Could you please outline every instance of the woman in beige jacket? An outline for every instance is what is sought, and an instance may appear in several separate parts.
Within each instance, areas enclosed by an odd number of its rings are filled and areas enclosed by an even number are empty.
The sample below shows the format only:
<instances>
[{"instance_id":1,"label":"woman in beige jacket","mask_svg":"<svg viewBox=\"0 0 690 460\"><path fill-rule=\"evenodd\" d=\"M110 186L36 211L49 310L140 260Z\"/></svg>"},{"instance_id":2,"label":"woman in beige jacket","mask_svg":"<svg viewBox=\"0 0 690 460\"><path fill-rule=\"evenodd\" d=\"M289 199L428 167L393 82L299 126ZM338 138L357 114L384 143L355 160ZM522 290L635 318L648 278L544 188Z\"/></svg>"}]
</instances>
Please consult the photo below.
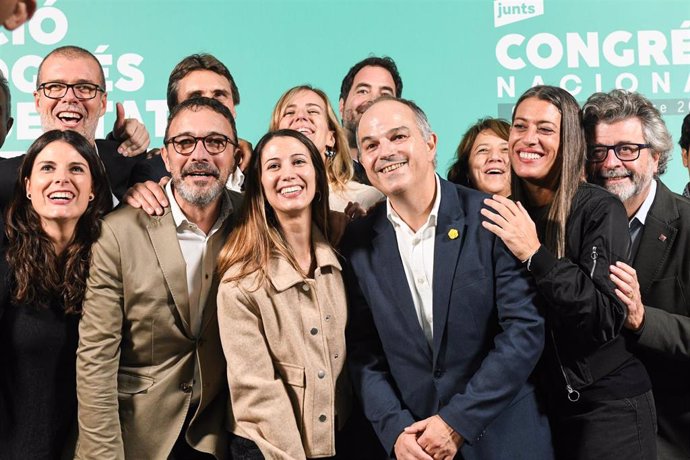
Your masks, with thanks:
<instances>
[{"instance_id":1,"label":"woman in beige jacket","mask_svg":"<svg viewBox=\"0 0 690 460\"><path fill-rule=\"evenodd\" d=\"M335 435L347 419L350 405L349 385L344 372L345 348L346 300L339 261L328 240L328 182L324 165L314 144L300 132L289 130L278 130L267 134L258 143L247 173L245 206L239 222L220 254L219 269L223 275L218 294L218 315L222 343L227 362L233 416L229 429L236 435L230 444L236 458L298 459L331 457L335 455Z\"/></svg>"}]
</instances>

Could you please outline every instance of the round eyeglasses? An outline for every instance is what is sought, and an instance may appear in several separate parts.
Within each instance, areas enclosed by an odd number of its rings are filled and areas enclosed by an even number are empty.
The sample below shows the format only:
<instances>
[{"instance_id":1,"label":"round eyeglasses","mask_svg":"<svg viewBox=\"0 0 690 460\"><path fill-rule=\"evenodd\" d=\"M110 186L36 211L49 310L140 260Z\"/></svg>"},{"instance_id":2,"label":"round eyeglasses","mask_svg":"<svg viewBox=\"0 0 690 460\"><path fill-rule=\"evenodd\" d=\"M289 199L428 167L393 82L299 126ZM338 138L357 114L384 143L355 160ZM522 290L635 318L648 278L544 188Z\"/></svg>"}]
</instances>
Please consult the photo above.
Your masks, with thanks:
<instances>
[{"instance_id":1,"label":"round eyeglasses","mask_svg":"<svg viewBox=\"0 0 690 460\"><path fill-rule=\"evenodd\" d=\"M221 134L214 133L201 137L197 137L185 134L178 135L164 140L165 145L172 143L175 150L178 154L186 156L191 155L200 140L203 144L207 152L211 155L216 155L225 151L228 144L237 145L231 138Z\"/></svg>"}]
</instances>

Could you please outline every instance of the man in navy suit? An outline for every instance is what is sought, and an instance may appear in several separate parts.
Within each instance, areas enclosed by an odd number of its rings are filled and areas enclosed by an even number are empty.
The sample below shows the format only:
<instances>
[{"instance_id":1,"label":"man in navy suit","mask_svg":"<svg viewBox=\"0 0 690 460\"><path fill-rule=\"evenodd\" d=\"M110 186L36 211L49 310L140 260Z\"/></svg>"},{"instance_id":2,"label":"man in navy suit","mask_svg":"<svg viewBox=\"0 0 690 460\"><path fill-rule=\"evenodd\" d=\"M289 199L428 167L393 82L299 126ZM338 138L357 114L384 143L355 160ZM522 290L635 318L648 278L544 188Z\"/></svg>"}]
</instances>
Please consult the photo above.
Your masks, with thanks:
<instances>
[{"instance_id":1,"label":"man in navy suit","mask_svg":"<svg viewBox=\"0 0 690 460\"><path fill-rule=\"evenodd\" d=\"M387 202L371 210L366 217L349 225L342 250L347 260L346 279L351 309L348 330L348 356L353 382L366 414L388 454L400 459L460 458L471 459L530 459L553 458L550 434L545 416L539 412L533 386L527 381L543 350L545 325L534 303L535 290L525 275L523 264L512 256L500 241L479 225L483 194L439 179L435 172L436 139L423 112L413 102L383 96L372 104L362 116L357 131L361 162L372 184L387 196Z\"/></svg>"}]
</instances>

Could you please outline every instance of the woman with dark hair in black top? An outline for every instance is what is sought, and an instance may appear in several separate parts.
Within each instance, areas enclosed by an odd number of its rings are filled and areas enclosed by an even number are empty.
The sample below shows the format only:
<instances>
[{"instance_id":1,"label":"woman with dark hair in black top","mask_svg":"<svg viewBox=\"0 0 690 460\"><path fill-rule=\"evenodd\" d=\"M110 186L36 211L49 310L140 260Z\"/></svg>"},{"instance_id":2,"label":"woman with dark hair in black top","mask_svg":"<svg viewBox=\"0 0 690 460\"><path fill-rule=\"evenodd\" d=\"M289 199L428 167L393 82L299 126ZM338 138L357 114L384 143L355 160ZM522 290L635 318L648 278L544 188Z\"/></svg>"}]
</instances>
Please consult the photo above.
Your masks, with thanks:
<instances>
[{"instance_id":1,"label":"woman with dark hair in black top","mask_svg":"<svg viewBox=\"0 0 690 460\"><path fill-rule=\"evenodd\" d=\"M75 357L78 340L77 330L89 267L91 246L100 234L100 218L112 208L112 200L103 166L93 146L77 132L56 130L45 133L31 145L20 169L20 178L3 224L5 234L0 259L0 459L53 459L69 456L76 439L76 386Z\"/></svg>"}]
</instances>

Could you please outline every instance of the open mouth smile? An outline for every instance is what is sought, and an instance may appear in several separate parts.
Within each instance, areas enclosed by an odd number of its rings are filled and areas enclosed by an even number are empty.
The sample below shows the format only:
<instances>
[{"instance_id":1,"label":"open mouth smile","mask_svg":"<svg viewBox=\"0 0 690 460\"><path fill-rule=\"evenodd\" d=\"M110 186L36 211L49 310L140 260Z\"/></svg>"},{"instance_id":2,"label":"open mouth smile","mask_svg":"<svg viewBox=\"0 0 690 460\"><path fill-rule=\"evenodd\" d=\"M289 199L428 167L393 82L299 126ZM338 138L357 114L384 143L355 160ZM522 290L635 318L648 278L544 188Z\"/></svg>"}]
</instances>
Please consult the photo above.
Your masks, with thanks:
<instances>
[{"instance_id":1,"label":"open mouth smile","mask_svg":"<svg viewBox=\"0 0 690 460\"><path fill-rule=\"evenodd\" d=\"M67 126L76 126L81 122L84 117L83 115L77 112L71 111L58 112L57 116L58 120Z\"/></svg>"},{"instance_id":2,"label":"open mouth smile","mask_svg":"<svg viewBox=\"0 0 690 460\"><path fill-rule=\"evenodd\" d=\"M396 163L388 165L380 169L379 168L379 172L385 174L394 171L407 164L407 162L398 162L400 163Z\"/></svg>"},{"instance_id":3,"label":"open mouth smile","mask_svg":"<svg viewBox=\"0 0 690 460\"><path fill-rule=\"evenodd\" d=\"M48 198L51 202L63 204L69 202L75 198L75 194L69 191L55 191L48 194Z\"/></svg>"},{"instance_id":4,"label":"open mouth smile","mask_svg":"<svg viewBox=\"0 0 690 460\"><path fill-rule=\"evenodd\" d=\"M298 185L295 185L291 186L285 187L279 190L280 195L288 197L293 196L298 194L302 191L304 187Z\"/></svg>"}]
</instances>

